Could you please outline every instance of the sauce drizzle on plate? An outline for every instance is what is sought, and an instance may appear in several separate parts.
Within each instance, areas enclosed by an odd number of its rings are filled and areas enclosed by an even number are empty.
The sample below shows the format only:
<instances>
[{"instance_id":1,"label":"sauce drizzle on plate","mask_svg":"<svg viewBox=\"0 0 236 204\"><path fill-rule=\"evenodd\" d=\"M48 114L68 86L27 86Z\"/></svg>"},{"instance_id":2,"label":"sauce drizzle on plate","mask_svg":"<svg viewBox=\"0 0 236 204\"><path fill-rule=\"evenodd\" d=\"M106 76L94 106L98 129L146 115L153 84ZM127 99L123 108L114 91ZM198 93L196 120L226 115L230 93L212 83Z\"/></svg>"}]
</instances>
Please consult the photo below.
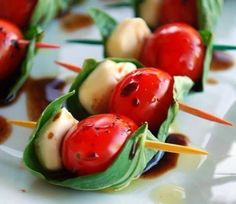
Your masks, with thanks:
<instances>
[{"instance_id":1,"label":"sauce drizzle on plate","mask_svg":"<svg viewBox=\"0 0 236 204\"><path fill-rule=\"evenodd\" d=\"M27 101L27 110L28 116L30 120L37 121L43 111L51 101L52 101L61 95L64 87L67 83L65 81L54 78L48 78L34 79L32 78L28 80L28 81L25 89Z\"/></svg>"},{"instance_id":2,"label":"sauce drizzle on plate","mask_svg":"<svg viewBox=\"0 0 236 204\"><path fill-rule=\"evenodd\" d=\"M12 131L12 127L7 121L4 117L0 116L0 144L3 144L10 136Z\"/></svg>"},{"instance_id":3,"label":"sauce drizzle on plate","mask_svg":"<svg viewBox=\"0 0 236 204\"><path fill-rule=\"evenodd\" d=\"M213 54L213 56L211 64L211 71L222 71L227 70L233 67L234 63L234 60L232 56L227 53L220 51L215 51Z\"/></svg>"},{"instance_id":4,"label":"sauce drizzle on plate","mask_svg":"<svg viewBox=\"0 0 236 204\"><path fill-rule=\"evenodd\" d=\"M73 13L69 12L68 14L61 18L61 27L62 27L64 31L69 32L73 32L80 29L84 28L93 24L93 22L90 16L86 14L78 13Z\"/></svg>"},{"instance_id":5,"label":"sauce drizzle on plate","mask_svg":"<svg viewBox=\"0 0 236 204\"><path fill-rule=\"evenodd\" d=\"M174 169L177 165L179 154L173 153L165 153L163 157L158 163L156 166L152 167L149 171L145 172L142 176L142 178L147 179L155 178L160 176L169 171L172 169ZM166 141L168 143L169 143L187 146L187 145L189 141L187 137L181 134L176 133L172 133L171 135L170 133Z\"/></svg>"}]
</instances>

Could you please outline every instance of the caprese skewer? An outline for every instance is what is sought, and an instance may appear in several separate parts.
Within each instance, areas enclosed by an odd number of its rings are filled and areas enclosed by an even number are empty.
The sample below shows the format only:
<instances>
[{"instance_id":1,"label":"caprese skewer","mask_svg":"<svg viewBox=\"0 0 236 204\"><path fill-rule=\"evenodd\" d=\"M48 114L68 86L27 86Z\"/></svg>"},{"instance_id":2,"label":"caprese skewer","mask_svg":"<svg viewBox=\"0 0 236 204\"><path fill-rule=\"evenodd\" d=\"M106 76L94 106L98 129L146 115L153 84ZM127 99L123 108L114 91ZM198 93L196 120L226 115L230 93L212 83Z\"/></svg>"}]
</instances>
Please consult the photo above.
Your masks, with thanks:
<instances>
[{"instance_id":1,"label":"caprese skewer","mask_svg":"<svg viewBox=\"0 0 236 204\"><path fill-rule=\"evenodd\" d=\"M110 113L114 112L120 114L125 115L134 120L136 124L140 125L147 121L149 125L149 129L153 132L157 132L163 122L167 118L168 112L170 108L176 106L182 110L209 120L230 125L230 123L222 119L187 105L181 102L184 94L187 94L193 84L189 78L185 77L172 77L167 73L156 68L144 67L135 60L131 60L119 58L108 58L100 62L90 59L85 61L82 69L77 67L78 76L75 79L71 86L70 91L76 91L76 94L71 97L66 101L67 107L74 117L81 119L93 114ZM76 66L56 61L56 63L62 66L76 71Z\"/></svg>"},{"instance_id":2,"label":"caprese skewer","mask_svg":"<svg viewBox=\"0 0 236 204\"><path fill-rule=\"evenodd\" d=\"M160 150L178 153L200 154L207 155L206 151L200 149L177 145L169 144L161 142L154 137L148 129L148 124L144 124L139 128L135 122L125 116L118 114L100 114L89 117L81 121L77 121L65 108L61 108L62 103L74 93L69 93L51 103L45 110L37 123L20 121L9 121L13 124L31 126L35 128L28 144L25 149L23 159L25 164L32 173L44 179L53 184L79 190L119 190L127 186L133 180L139 177L147 164L152 158Z\"/></svg>"},{"instance_id":3,"label":"caprese skewer","mask_svg":"<svg viewBox=\"0 0 236 204\"><path fill-rule=\"evenodd\" d=\"M104 48L105 56L112 57L134 58L140 60L145 66L158 67L166 71L173 76L189 76L195 83L194 90L199 91L203 90L203 85L206 80L206 76L209 69L212 56L212 49L218 49L227 48L236 49L236 46L226 46L218 45L213 47L212 40L212 34L206 30L199 31L199 32L189 25L182 23L173 23L164 25L160 27L152 33L143 19L137 18L126 19L118 24L113 18L104 12L98 9L91 9L90 14L98 27L103 38L103 40L99 42L104 44ZM98 41L91 41L81 39L83 40L69 40L69 42L88 43L98 43Z\"/></svg>"},{"instance_id":4,"label":"caprese skewer","mask_svg":"<svg viewBox=\"0 0 236 204\"><path fill-rule=\"evenodd\" d=\"M30 27L39 26L43 26L56 17L59 13L64 11L67 10L73 1L74 0L52 0L48 1L42 0L7 0L9 1L4 0L0 0L0 19L5 19L11 22L19 27L20 29L25 30L30 29Z\"/></svg>"},{"instance_id":5,"label":"caprese skewer","mask_svg":"<svg viewBox=\"0 0 236 204\"><path fill-rule=\"evenodd\" d=\"M32 65L32 59L37 48L59 48L60 46L56 44L52 44L40 42L35 42L40 36L41 32L36 30L32 31L33 35L31 39L31 37L24 36L20 29L14 24L6 20L0 19L0 103L3 104L7 103L13 99L16 93L24 83L28 76Z\"/></svg>"},{"instance_id":6,"label":"caprese skewer","mask_svg":"<svg viewBox=\"0 0 236 204\"><path fill-rule=\"evenodd\" d=\"M132 6L134 10L136 17L140 17L145 20L149 27L155 30L158 26L163 25L170 23L181 22L186 23L200 30L205 29L203 30L208 30L213 31L221 14L221 11L223 7L224 0L205 1L206 0L145 0L126 0L128 1L123 1L115 3L108 4L109 8L110 7Z\"/></svg>"}]
</instances>

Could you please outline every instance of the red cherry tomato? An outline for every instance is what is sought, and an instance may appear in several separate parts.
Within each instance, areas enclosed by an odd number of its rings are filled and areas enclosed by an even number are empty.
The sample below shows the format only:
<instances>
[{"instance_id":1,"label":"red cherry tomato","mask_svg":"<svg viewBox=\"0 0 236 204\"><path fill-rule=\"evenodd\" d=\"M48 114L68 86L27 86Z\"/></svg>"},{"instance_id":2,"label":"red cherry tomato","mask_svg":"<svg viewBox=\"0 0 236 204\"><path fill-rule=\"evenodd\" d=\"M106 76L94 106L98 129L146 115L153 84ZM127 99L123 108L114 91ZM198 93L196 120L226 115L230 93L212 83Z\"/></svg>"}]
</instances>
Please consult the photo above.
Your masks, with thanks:
<instances>
[{"instance_id":1,"label":"red cherry tomato","mask_svg":"<svg viewBox=\"0 0 236 204\"><path fill-rule=\"evenodd\" d=\"M66 169L79 175L86 175L100 172L106 170L111 164L117 156L128 137L137 129L137 125L133 121L128 118L124 116L111 114L101 114L92 116L81 121L70 130L65 137L62 146L62 158L64 165Z\"/></svg>"},{"instance_id":2,"label":"red cherry tomato","mask_svg":"<svg viewBox=\"0 0 236 204\"><path fill-rule=\"evenodd\" d=\"M161 27L156 30L151 37L148 38L145 43L140 57L141 62L146 66L159 67L173 76L179 75L180 76L186 76L190 77L194 82L198 81L201 77L203 69L203 65L205 53L205 48L201 37L199 33L189 25L180 23L174 23L172 24L168 24Z\"/></svg>"},{"instance_id":3,"label":"red cherry tomato","mask_svg":"<svg viewBox=\"0 0 236 204\"><path fill-rule=\"evenodd\" d=\"M20 46L17 42L17 40L22 39L23 39L23 35L19 29L13 24L7 21L3 20L0 19L0 80L6 79L8 77L16 70L20 67L25 55L25 49Z\"/></svg>"},{"instance_id":4,"label":"red cherry tomato","mask_svg":"<svg viewBox=\"0 0 236 204\"><path fill-rule=\"evenodd\" d=\"M124 115L130 118L139 125L143 124L144 122L148 122L149 129L154 132L158 130L161 124L167 116L168 109L173 101L173 78L167 73L162 71L155 68L143 68L134 71L129 74L123 78L115 88L112 94L110 101L110 111L115 113Z\"/></svg>"},{"instance_id":5,"label":"red cherry tomato","mask_svg":"<svg viewBox=\"0 0 236 204\"><path fill-rule=\"evenodd\" d=\"M26 27L29 22L33 11L36 5L37 1L38 0L0 0L0 18L9 20L10 21L17 25L18 27L22 28Z\"/></svg>"},{"instance_id":6,"label":"red cherry tomato","mask_svg":"<svg viewBox=\"0 0 236 204\"><path fill-rule=\"evenodd\" d=\"M160 24L163 25L168 23L179 22L183 22L195 27L196 29L198 25L197 6L197 0L162 0L160 11Z\"/></svg>"}]
</instances>

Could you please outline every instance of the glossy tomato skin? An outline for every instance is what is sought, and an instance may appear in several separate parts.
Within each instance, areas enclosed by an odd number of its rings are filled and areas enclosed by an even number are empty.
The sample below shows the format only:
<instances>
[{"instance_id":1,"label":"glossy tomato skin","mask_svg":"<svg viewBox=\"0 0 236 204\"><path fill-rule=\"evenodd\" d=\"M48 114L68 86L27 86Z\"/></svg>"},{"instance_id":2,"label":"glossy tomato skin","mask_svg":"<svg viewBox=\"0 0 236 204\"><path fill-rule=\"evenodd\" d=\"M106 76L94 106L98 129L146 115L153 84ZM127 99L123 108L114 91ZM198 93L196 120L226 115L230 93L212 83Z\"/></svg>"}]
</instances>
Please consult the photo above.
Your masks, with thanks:
<instances>
[{"instance_id":1,"label":"glossy tomato skin","mask_svg":"<svg viewBox=\"0 0 236 204\"><path fill-rule=\"evenodd\" d=\"M119 83L115 88L112 94L110 101L110 111L115 113L124 115L132 119L139 126L145 122L147 122L149 128L152 132L156 133L164 120L166 119L168 110L173 101L173 86L174 82L172 77L167 73L155 68L144 68L133 71L125 77Z\"/></svg>"},{"instance_id":2,"label":"glossy tomato skin","mask_svg":"<svg viewBox=\"0 0 236 204\"><path fill-rule=\"evenodd\" d=\"M159 14L160 18L160 24L162 25L170 23L179 22L183 22L188 24L196 28L198 27L197 4L197 0L162 0L160 11L161 13Z\"/></svg>"},{"instance_id":3,"label":"glossy tomato skin","mask_svg":"<svg viewBox=\"0 0 236 204\"><path fill-rule=\"evenodd\" d=\"M34 9L38 1L39 0L0 0L0 18L8 20L15 24L19 27L21 28L25 28L28 24L32 15Z\"/></svg>"},{"instance_id":4,"label":"glossy tomato skin","mask_svg":"<svg viewBox=\"0 0 236 204\"><path fill-rule=\"evenodd\" d=\"M128 118L124 116L112 114L101 114L92 116L81 121L70 130L66 135L63 142L62 147L62 160L64 165L67 170L78 175L88 175L104 171L110 166L119 153L127 139L138 127L133 121Z\"/></svg>"},{"instance_id":5,"label":"glossy tomato skin","mask_svg":"<svg viewBox=\"0 0 236 204\"><path fill-rule=\"evenodd\" d=\"M190 26L186 24L178 23L173 23L162 26L155 31L152 36L147 39L145 43L140 57L140 61L146 66L159 67L173 76L186 76L190 77L193 81L197 82L201 77L203 69L204 58L205 54L205 49L204 44L200 35L195 29Z\"/></svg>"},{"instance_id":6,"label":"glossy tomato skin","mask_svg":"<svg viewBox=\"0 0 236 204\"><path fill-rule=\"evenodd\" d=\"M13 24L7 21L3 20L0 19L0 80L6 79L8 77L14 72L18 69L19 69L24 58L25 52L25 48L21 47L17 42L17 40L22 39L23 39L23 35L19 29Z\"/></svg>"}]
</instances>

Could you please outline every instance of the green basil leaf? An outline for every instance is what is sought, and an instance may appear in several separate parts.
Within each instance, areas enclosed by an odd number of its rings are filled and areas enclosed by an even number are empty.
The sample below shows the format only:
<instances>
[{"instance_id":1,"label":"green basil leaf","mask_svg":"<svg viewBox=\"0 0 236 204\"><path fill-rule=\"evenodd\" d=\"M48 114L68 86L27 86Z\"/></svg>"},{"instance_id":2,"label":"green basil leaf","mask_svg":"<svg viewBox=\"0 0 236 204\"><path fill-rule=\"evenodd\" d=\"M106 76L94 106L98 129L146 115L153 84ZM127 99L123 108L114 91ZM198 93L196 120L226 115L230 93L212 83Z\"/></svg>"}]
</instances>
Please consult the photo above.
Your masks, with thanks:
<instances>
[{"instance_id":1,"label":"green basil leaf","mask_svg":"<svg viewBox=\"0 0 236 204\"><path fill-rule=\"evenodd\" d=\"M203 67L202 75L198 82L196 82L193 88L193 91L203 91L205 82L206 82L208 74L210 68L211 58L212 60L213 46L213 37L212 33L206 30L201 30L199 32L203 40L205 47L205 54L204 58Z\"/></svg>"},{"instance_id":2,"label":"green basil leaf","mask_svg":"<svg viewBox=\"0 0 236 204\"><path fill-rule=\"evenodd\" d=\"M71 97L67 99L66 103L67 109L71 112L74 117L80 120L89 116L90 115L84 108L79 100L78 92L80 87L89 75L95 70L98 65L98 63L96 60L92 59L86 59L82 67L82 70L74 80L70 88L70 91L75 91L75 94Z\"/></svg>"},{"instance_id":3,"label":"green basil leaf","mask_svg":"<svg viewBox=\"0 0 236 204\"><path fill-rule=\"evenodd\" d=\"M35 151L35 146L34 141L38 138L39 134L38 134L41 129L47 122L50 118L51 118L60 110L63 103L67 98L71 97L74 93L75 92L69 92L69 93L60 97L54 101L50 103L47 107L43 112L40 118L37 123L37 125L33 132L27 145L24 151L23 158L23 160L26 166L33 174L42 178L48 177L47 176L48 172L42 167L39 161Z\"/></svg>"},{"instance_id":4,"label":"green basil leaf","mask_svg":"<svg viewBox=\"0 0 236 204\"><path fill-rule=\"evenodd\" d=\"M198 0L197 3L198 15L198 19L199 29L201 30L205 30L214 31L217 21L221 13L222 8L223 6L224 0Z\"/></svg>"},{"instance_id":5,"label":"green basil leaf","mask_svg":"<svg viewBox=\"0 0 236 204\"><path fill-rule=\"evenodd\" d=\"M124 62L129 62L136 65L137 68L142 68L145 66L138 61L139 60L127 58L122 58L110 57L105 59L109 59L117 63Z\"/></svg>"},{"instance_id":6,"label":"green basil leaf","mask_svg":"<svg viewBox=\"0 0 236 204\"><path fill-rule=\"evenodd\" d=\"M30 23L30 27L33 26L44 26L47 24L58 15L61 11L65 11L70 6L73 1L74 0L38 0L38 2L34 11L32 15Z\"/></svg>"},{"instance_id":7,"label":"green basil leaf","mask_svg":"<svg viewBox=\"0 0 236 204\"><path fill-rule=\"evenodd\" d=\"M75 79L72 84L70 88L70 92L71 91L75 90L76 94L71 97L66 101L66 105L69 111L70 112L71 112L74 117L80 120L89 116L90 115L84 108L79 100L78 92L80 87L86 79L98 66L101 62L98 62L93 59L86 59L82 67L82 71L80 73ZM135 59L117 58L106 58L118 63L119 62L129 62L134 64L139 68L143 67L143 65L136 60Z\"/></svg>"},{"instance_id":8,"label":"green basil leaf","mask_svg":"<svg viewBox=\"0 0 236 204\"><path fill-rule=\"evenodd\" d=\"M170 108L169 108L167 117L160 127L157 137L158 139L159 140L163 142L165 141L168 135L168 131L170 126L175 118L179 110L177 102L180 101L182 101L184 97L188 94L192 87L194 83L193 82L190 78L187 77L177 76L175 77L174 78L174 85L173 96L174 102Z\"/></svg>"},{"instance_id":9,"label":"green basil leaf","mask_svg":"<svg viewBox=\"0 0 236 204\"><path fill-rule=\"evenodd\" d=\"M92 18L94 22L98 28L102 37L104 48L104 54L105 58L107 56L106 49L106 43L108 38L111 34L117 25L118 24L117 21L108 14L105 12L101 10L96 8L91 8L93 9L90 9L89 13Z\"/></svg>"}]
</instances>

